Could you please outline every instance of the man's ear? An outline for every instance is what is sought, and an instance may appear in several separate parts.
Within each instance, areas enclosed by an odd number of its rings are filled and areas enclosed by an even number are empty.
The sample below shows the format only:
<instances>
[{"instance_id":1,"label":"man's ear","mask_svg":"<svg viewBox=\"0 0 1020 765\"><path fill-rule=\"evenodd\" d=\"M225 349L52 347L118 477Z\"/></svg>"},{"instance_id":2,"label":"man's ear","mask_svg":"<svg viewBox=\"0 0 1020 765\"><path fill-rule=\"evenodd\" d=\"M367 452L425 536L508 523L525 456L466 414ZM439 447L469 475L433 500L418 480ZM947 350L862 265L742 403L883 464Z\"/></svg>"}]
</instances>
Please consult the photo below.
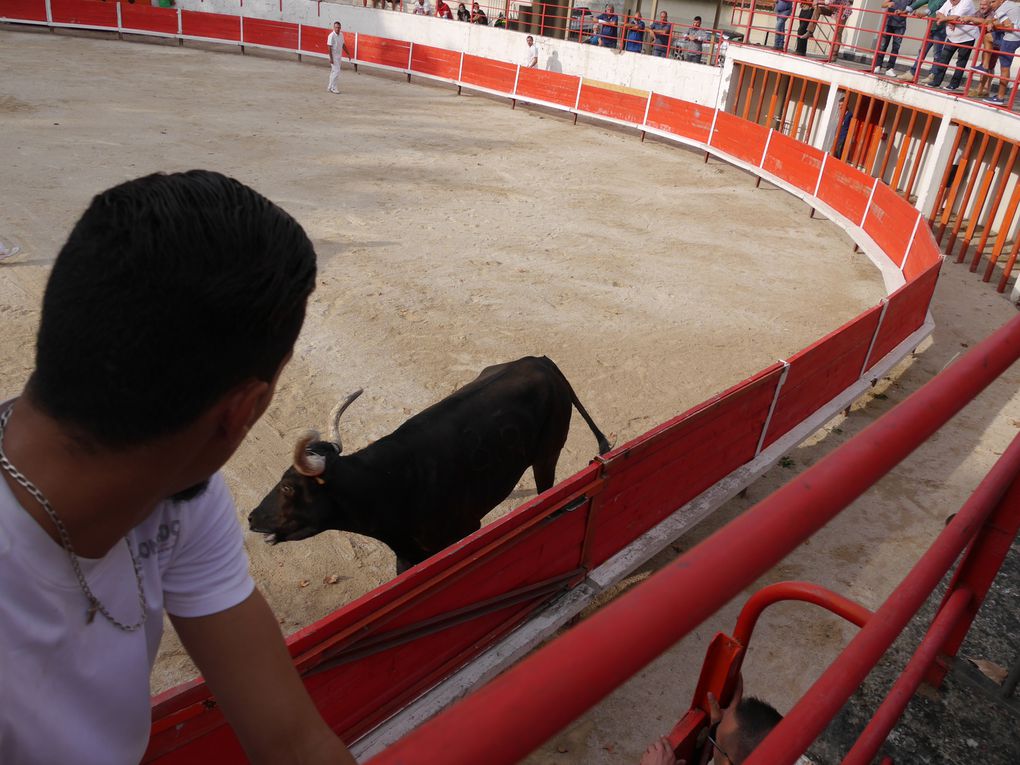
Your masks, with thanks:
<instances>
[{"instance_id":1,"label":"man's ear","mask_svg":"<svg viewBox=\"0 0 1020 765\"><path fill-rule=\"evenodd\" d=\"M250 379L236 386L222 401L219 423L221 434L230 443L236 446L243 440L247 433L267 408L272 395L272 385L268 382L255 379Z\"/></svg>"}]
</instances>

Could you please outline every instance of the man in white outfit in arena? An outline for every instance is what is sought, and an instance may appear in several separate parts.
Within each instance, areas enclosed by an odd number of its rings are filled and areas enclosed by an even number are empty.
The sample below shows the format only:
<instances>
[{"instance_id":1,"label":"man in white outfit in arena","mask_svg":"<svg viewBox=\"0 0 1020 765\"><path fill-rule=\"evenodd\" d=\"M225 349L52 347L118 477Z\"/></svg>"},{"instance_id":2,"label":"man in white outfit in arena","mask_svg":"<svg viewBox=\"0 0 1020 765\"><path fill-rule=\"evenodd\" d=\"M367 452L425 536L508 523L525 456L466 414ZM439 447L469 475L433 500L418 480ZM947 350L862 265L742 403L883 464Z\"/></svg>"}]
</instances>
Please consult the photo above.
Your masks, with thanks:
<instances>
[{"instance_id":1,"label":"man in white outfit in arena","mask_svg":"<svg viewBox=\"0 0 1020 765\"><path fill-rule=\"evenodd\" d=\"M341 69L341 54L345 54L351 60L352 56L346 45L340 22L336 21L333 26L333 31L328 34L327 43L331 68L328 91L335 94L340 94L338 87Z\"/></svg>"}]
</instances>

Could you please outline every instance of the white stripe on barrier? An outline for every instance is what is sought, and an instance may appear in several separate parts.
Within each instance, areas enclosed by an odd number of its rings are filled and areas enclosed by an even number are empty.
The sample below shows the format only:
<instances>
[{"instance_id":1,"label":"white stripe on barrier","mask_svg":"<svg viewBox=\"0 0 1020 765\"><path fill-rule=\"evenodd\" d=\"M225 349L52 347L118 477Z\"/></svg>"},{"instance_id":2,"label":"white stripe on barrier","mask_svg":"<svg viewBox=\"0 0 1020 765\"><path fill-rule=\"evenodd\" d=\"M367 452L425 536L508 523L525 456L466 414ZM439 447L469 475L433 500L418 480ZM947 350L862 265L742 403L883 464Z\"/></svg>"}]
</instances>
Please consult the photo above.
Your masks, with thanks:
<instances>
[{"instance_id":1,"label":"white stripe on barrier","mask_svg":"<svg viewBox=\"0 0 1020 765\"><path fill-rule=\"evenodd\" d=\"M824 172L829 154L824 152L818 176L814 190L812 194L813 197L817 197L824 174Z\"/></svg>"},{"instance_id":2,"label":"white stripe on barrier","mask_svg":"<svg viewBox=\"0 0 1020 765\"><path fill-rule=\"evenodd\" d=\"M579 77L577 91L574 108L575 114L579 109L579 105L581 92L583 81L583 77Z\"/></svg>"},{"instance_id":3,"label":"white stripe on barrier","mask_svg":"<svg viewBox=\"0 0 1020 765\"><path fill-rule=\"evenodd\" d=\"M871 207L872 202L879 180L875 177L869 196L868 200L859 225L863 230L866 219Z\"/></svg>"},{"instance_id":4,"label":"white stripe on barrier","mask_svg":"<svg viewBox=\"0 0 1020 765\"><path fill-rule=\"evenodd\" d=\"M407 73L410 74L412 69L413 51L414 44L413 41L409 44L408 52L407 69Z\"/></svg>"},{"instance_id":5,"label":"white stripe on barrier","mask_svg":"<svg viewBox=\"0 0 1020 765\"><path fill-rule=\"evenodd\" d=\"M883 325L889 302L885 297L882 301L882 308L877 325L867 351L859 377L860 379L864 379L878 337Z\"/></svg>"},{"instance_id":6,"label":"white stripe on barrier","mask_svg":"<svg viewBox=\"0 0 1020 765\"><path fill-rule=\"evenodd\" d=\"M641 124L643 127L647 125L648 113L649 115L651 101L653 96L653 92L649 90L647 99L645 110Z\"/></svg>"},{"instance_id":7,"label":"white stripe on barrier","mask_svg":"<svg viewBox=\"0 0 1020 765\"><path fill-rule=\"evenodd\" d=\"M768 129L766 140L760 160L757 166L760 168L764 168L764 164L771 141L772 136L775 131L772 129Z\"/></svg>"},{"instance_id":8,"label":"white stripe on barrier","mask_svg":"<svg viewBox=\"0 0 1020 765\"><path fill-rule=\"evenodd\" d=\"M920 224L923 217L922 213L919 210L913 229L906 247L904 253L902 261L900 265L900 272L904 270L911 248L914 242Z\"/></svg>"},{"instance_id":9,"label":"white stripe on barrier","mask_svg":"<svg viewBox=\"0 0 1020 765\"><path fill-rule=\"evenodd\" d=\"M465 55L463 51L460 54L458 74L457 81L459 87L462 81L464 59Z\"/></svg>"},{"instance_id":10,"label":"white stripe on barrier","mask_svg":"<svg viewBox=\"0 0 1020 765\"><path fill-rule=\"evenodd\" d=\"M758 457L761 453L775 409L776 409L780 394L789 373L790 365L786 359L778 360L783 364L783 368L777 383L773 398L764 423L762 429L755 451L755 457Z\"/></svg>"},{"instance_id":11,"label":"white stripe on barrier","mask_svg":"<svg viewBox=\"0 0 1020 765\"><path fill-rule=\"evenodd\" d=\"M517 91L521 66L517 65L515 73L515 80L510 95L515 98L517 97Z\"/></svg>"}]
</instances>

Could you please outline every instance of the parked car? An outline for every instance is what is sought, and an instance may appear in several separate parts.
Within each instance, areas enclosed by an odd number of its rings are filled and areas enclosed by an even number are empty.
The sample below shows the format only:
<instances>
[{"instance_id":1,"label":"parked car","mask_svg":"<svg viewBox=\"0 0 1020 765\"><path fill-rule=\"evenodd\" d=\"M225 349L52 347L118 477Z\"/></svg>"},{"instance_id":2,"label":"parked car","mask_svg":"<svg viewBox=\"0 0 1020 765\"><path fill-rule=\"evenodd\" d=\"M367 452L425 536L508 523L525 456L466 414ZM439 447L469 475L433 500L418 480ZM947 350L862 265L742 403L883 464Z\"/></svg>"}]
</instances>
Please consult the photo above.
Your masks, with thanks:
<instances>
[{"instance_id":1,"label":"parked car","mask_svg":"<svg viewBox=\"0 0 1020 765\"><path fill-rule=\"evenodd\" d=\"M595 16L588 7L580 6L575 6L571 10L568 22L568 30L567 39L583 42L594 34L595 26Z\"/></svg>"}]
</instances>

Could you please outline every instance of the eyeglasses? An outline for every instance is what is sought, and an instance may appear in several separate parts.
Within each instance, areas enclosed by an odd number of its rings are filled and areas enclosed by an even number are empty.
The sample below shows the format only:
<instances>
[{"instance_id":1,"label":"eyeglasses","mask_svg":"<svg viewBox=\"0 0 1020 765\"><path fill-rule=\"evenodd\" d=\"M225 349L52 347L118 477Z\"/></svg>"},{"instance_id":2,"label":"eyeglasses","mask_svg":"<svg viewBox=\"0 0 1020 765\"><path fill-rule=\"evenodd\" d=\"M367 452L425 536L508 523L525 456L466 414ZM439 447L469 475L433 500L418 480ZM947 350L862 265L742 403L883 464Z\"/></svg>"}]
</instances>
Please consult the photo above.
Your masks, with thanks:
<instances>
[{"instance_id":1,"label":"eyeglasses","mask_svg":"<svg viewBox=\"0 0 1020 765\"><path fill-rule=\"evenodd\" d=\"M729 756L722 748L711 734L708 734L707 737L708 742L721 754L726 761L733 765L734 761Z\"/></svg>"}]
</instances>

